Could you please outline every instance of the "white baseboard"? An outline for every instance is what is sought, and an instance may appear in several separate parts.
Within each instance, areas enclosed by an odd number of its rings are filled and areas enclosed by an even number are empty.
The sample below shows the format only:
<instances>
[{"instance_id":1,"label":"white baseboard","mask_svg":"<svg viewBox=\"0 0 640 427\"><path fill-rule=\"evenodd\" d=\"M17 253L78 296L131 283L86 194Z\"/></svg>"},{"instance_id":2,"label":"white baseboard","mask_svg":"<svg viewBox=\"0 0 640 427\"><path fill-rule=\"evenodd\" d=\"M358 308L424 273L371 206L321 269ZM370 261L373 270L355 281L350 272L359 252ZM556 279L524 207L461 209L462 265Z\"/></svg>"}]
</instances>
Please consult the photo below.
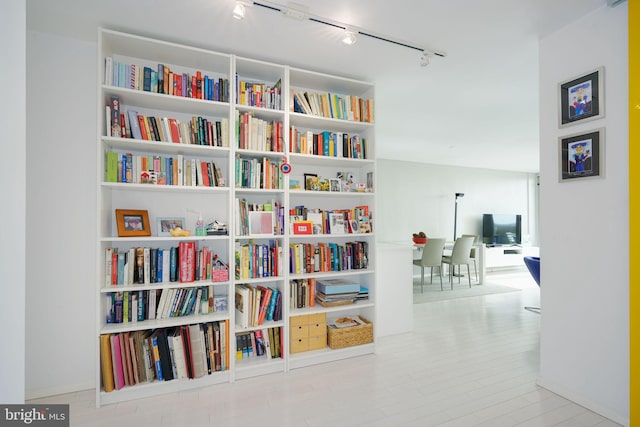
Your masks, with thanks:
<instances>
[{"instance_id":1,"label":"white baseboard","mask_svg":"<svg viewBox=\"0 0 640 427\"><path fill-rule=\"evenodd\" d=\"M39 399L58 395L83 391L91 389L95 389L95 384L91 383L87 383L83 384L69 384L52 387L43 388L35 389L27 389L26 392L25 398L28 402L28 400Z\"/></svg>"},{"instance_id":2,"label":"white baseboard","mask_svg":"<svg viewBox=\"0 0 640 427\"><path fill-rule=\"evenodd\" d=\"M625 416L621 415L602 405L589 399L573 390L570 390L554 382L538 377L537 382L538 385L546 389L594 412L615 422L624 426L630 426L630 420L629 415Z\"/></svg>"}]
</instances>

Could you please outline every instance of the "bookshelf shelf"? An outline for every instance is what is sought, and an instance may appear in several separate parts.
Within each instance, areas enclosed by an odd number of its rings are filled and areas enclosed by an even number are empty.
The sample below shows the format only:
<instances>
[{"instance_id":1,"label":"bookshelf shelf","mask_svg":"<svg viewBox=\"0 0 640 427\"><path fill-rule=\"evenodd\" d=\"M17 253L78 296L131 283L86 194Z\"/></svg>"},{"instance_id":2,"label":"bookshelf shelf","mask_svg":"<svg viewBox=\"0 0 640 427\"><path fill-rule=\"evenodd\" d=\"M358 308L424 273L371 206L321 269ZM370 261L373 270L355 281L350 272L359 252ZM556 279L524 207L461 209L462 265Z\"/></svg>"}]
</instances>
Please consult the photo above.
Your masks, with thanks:
<instances>
[{"instance_id":1,"label":"bookshelf shelf","mask_svg":"<svg viewBox=\"0 0 640 427\"><path fill-rule=\"evenodd\" d=\"M97 163L98 222L96 244L96 405L103 405L273 373L375 352L375 343L337 350L321 349L290 355L290 321L306 314L328 317L360 315L375 322L375 233L293 235L290 213L299 206L355 214L355 221L370 221L369 212L375 212L375 127L373 120L374 85L370 83L105 29L98 30ZM191 327L204 347L184 357L203 357L206 366L210 349L225 355L224 369L199 378L159 381L153 378L106 390L104 378L115 372L103 366L103 345L116 337L144 336L148 346L134 348L132 363L139 356L175 361L170 355L154 356L152 337L159 332L182 339ZM229 269L228 280L212 282L204 269L191 281L137 283L142 272L137 255L134 284L110 286L109 273L114 275L112 252L123 253L126 264L139 247L171 252L176 247L199 258L215 254ZM369 289L368 299L347 306L290 308L291 280L349 279ZM366 268L337 271L312 271L298 275L290 272L291 246L304 245L358 245L358 262L367 261ZM113 314L113 300L123 294L140 296L146 304L155 293L158 305L163 294L173 296L185 313L197 305L189 299L199 291L212 297L200 300L200 309L184 316L168 317L157 316L131 322L107 323L107 314ZM114 209L148 210L151 236L118 238ZM289 152L291 132L308 135L330 132L334 136L331 156ZM295 108L292 93L305 91L331 97L333 117L299 113ZM328 179L344 178L347 190L366 184L367 191L310 191L290 189L291 181L303 181L305 173ZM158 236L158 218L179 218L193 235L187 237ZM216 220L227 224L229 235L195 236L196 221L201 217L205 225ZM236 358L239 345L255 345L260 346L261 339L274 345L270 360L266 355ZM180 185L142 184L151 166L158 182L176 183ZM184 258L172 273L187 274L181 268L194 268ZM266 272L275 276L235 279L236 270L244 277ZM282 173L281 164L286 158L292 166L291 174ZM142 127L140 135L128 128L132 119ZM189 171L200 161L202 180ZM246 323L242 307L254 310ZM170 126L173 119L178 123L179 139ZM126 270L124 283L131 283L131 270ZM271 224L267 215L253 213L274 211ZM224 185L205 186L207 172L211 182ZM124 351L119 353L124 367L127 362ZM128 178L127 162L135 178ZM150 133L142 132L147 119ZM114 174L114 158L120 165Z\"/></svg>"}]
</instances>

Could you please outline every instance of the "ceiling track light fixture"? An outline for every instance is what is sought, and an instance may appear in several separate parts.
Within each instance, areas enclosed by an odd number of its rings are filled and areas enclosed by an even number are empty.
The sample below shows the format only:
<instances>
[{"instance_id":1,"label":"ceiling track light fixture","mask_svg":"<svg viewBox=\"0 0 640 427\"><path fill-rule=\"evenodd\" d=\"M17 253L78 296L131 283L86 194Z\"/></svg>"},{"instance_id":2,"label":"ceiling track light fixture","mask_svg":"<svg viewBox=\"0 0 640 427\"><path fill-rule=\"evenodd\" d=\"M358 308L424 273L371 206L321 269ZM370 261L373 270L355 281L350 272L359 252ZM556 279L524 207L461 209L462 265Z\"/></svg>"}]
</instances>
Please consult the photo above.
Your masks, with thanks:
<instances>
[{"instance_id":1,"label":"ceiling track light fixture","mask_svg":"<svg viewBox=\"0 0 640 427\"><path fill-rule=\"evenodd\" d=\"M345 28L343 37L342 42L347 45L352 45L356 43L357 41L357 36L355 32L351 30Z\"/></svg>"},{"instance_id":2,"label":"ceiling track light fixture","mask_svg":"<svg viewBox=\"0 0 640 427\"><path fill-rule=\"evenodd\" d=\"M260 0L251 2L252 5L258 6L272 11L281 13L287 17L299 20L307 20L325 25L342 29L345 34L341 37L341 41L346 44L351 45L356 43L358 34L364 36L421 52L420 65L426 67L429 63L430 57L437 56L443 58L447 56L446 52L438 50L416 46L415 44L394 39L388 36L377 34L367 30L359 28L326 18L311 14L305 6L293 3L289 3L284 5L269 1Z\"/></svg>"},{"instance_id":3,"label":"ceiling track light fixture","mask_svg":"<svg viewBox=\"0 0 640 427\"><path fill-rule=\"evenodd\" d=\"M233 18L240 20L244 19L246 12L246 8L251 6L252 5L241 1L236 1L236 3L232 13Z\"/></svg>"}]
</instances>

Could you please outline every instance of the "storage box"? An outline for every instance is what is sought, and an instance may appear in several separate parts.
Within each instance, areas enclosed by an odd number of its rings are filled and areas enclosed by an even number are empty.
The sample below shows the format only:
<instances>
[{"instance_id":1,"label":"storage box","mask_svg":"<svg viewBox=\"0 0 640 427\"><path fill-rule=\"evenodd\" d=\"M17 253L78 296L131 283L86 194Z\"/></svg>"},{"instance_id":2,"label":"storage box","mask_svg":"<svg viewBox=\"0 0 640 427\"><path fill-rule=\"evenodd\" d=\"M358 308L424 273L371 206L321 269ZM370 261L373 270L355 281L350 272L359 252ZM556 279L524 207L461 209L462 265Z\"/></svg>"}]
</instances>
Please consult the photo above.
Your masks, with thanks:
<instances>
[{"instance_id":1,"label":"storage box","mask_svg":"<svg viewBox=\"0 0 640 427\"><path fill-rule=\"evenodd\" d=\"M293 223L293 234L295 234L300 235L298 234L308 235L313 234L313 222L309 221L297 221Z\"/></svg>"},{"instance_id":2,"label":"storage box","mask_svg":"<svg viewBox=\"0 0 640 427\"><path fill-rule=\"evenodd\" d=\"M229 271L226 269L222 269L220 270L211 270L211 278L212 282L221 282L228 281L229 279Z\"/></svg>"},{"instance_id":3,"label":"storage box","mask_svg":"<svg viewBox=\"0 0 640 427\"><path fill-rule=\"evenodd\" d=\"M328 337L328 346L332 349L336 349L363 344L372 343L373 341L373 324L362 316L356 316L365 323L361 325L342 328L333 328L327 325Z\"/></svg>"},{"instance_id":4,"label":"storage box","mask_svg":"<svg viewBox=\"0 0 640 427\"><path fill-rule=\"evenodd\" d=\"M290 319L290 354L325 348L327 345L326 313L318 313L301 316L292 316Z\"/></svg>"}]
</instances>

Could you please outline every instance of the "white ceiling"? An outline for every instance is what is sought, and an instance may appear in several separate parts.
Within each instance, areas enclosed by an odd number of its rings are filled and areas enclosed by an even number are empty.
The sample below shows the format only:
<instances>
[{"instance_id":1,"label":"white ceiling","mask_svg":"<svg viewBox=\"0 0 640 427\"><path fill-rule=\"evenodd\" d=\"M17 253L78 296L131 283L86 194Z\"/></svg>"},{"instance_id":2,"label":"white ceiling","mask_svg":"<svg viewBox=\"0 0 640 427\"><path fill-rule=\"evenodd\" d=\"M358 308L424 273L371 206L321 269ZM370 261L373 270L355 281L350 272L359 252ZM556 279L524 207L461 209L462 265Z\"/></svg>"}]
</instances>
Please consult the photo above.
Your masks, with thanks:
<instances>
[{"instance_id":1,"label":"white ceiling","mask_svg":"<svg viewBox=\"0 0 640 427\"><path fill-rule=\"evenodd\" d=\"M110 28L258 59L376 82L376 138L379 158L414 160L419 162L531 172L539 172L538 87L538 39L599 7L604 7L607 0L297 0L296 4L307 8L309 13L354 26L423 47L446 51L446 58L432 57L428 67L420 67L420 53L408 48L361 36L354 46L339 44L339 30L307 20L298 21L260 7L251 7L243 21L231 19L234 0L27 0L27 27L31 30L55 33L88 40L96 40L98 25ZM568 53L573 40L567 40Z\"/></svg>"}]
</instances>

